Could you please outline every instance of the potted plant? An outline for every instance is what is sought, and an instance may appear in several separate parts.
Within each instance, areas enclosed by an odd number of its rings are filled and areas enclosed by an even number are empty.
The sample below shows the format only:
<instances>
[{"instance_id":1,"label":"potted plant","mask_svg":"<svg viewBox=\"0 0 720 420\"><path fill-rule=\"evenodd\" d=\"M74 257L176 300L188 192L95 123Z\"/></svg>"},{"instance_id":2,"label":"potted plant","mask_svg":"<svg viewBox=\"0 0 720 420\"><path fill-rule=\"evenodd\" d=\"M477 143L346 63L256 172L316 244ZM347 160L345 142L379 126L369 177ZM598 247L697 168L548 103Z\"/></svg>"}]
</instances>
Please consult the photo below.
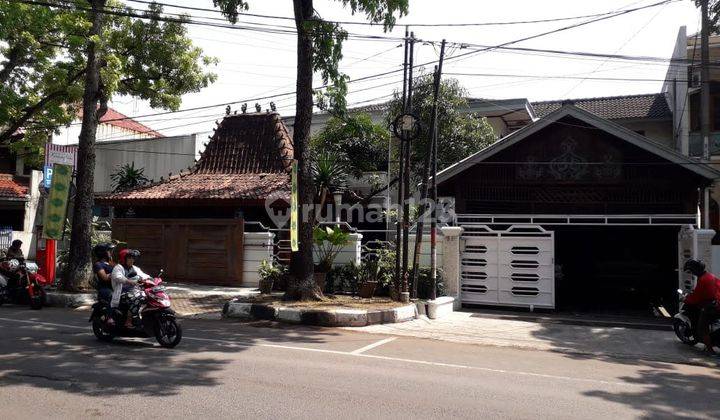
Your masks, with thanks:
<instances>
[{"instance_id":1,"label":"potted plant","mask_svg":"<svg viewBox=\"0 0 720 420\"><path fill-rule=\"evenodd\" d=\"M313 235L316 265L315 266L315 281L320 290L324 290L327 273L332 269L333 263L338 254L350 241L350 234L344 231L338 226L333 227L327 226L319 226L314 228Z\"/></svg>"},{"instance_id":2,"label":"potted plant","mask_svg":"<svg viewBox=\"0 0 720 420\"><path fill-rule=\"evenodd\" d=\"M262 294L269 294L272 292L274 283L279 280L285 271L283 266L279 266L265 260L262 260L258 269L259 281L259 289Z\"/></svg>"}]
</instances>

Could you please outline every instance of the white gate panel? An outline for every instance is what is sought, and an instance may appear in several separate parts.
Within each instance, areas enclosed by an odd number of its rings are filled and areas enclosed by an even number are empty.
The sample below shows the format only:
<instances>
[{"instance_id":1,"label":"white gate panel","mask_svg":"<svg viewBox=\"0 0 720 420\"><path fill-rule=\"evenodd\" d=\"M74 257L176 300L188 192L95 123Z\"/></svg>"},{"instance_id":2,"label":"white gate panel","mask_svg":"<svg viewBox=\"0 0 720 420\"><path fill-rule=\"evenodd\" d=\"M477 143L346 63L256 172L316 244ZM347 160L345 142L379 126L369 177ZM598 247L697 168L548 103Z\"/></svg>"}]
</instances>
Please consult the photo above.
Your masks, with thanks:
<instances>
[{"instance_id":1,"label":"white gate panel","mask_svg":"<svg viewBox=\"0 0 720 420\"><path fill-rule=\"evenodd\" d=\"M485 226L473 226L466 228L469 236L464 236L465 244L461 258L462 274L462 302L483 304L528 307L555 308L554 234L537 226L531 225L512 226L508 231L492 231Z\"/></svg>"},{"instance_id":2,"label":"white gate panel","mask_svg":"<svg viewBox=\"0 0 720 420\"><path fill-rule=\"evenodd\" d=\"M481 236L473 236L465 238L463 249L461 253L461 287L462 299L468 303L491 304L498 301L498 266L497 262L498 244L498 235L489 232Z\"/></svg>"}]
</instances>

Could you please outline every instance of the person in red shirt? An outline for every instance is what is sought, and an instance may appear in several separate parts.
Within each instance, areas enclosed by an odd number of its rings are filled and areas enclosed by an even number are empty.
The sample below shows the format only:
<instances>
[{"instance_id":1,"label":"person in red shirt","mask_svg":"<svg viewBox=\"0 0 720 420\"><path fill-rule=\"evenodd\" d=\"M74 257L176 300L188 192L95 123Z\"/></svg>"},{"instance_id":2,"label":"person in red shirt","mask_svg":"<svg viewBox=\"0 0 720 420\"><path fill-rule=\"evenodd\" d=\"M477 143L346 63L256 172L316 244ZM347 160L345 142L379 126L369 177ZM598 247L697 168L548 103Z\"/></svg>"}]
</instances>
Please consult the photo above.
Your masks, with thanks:
<instances>
[{"instance_id":1,"label":"person in red shirt","mask_svg":"<svg viewBox=\"0 0 720 420\"><path fill-rule=\"evenodd\" d=\"M711 319L717 316L718 312L718 305L720 302L720 280L711 273L707 272L705 264L698 260L690 259L684 265L683 270L697 277L697 283L693 291L685 297L684 304L699 308L700 312L697 327L697 332L702 338L708 352L714 353L709 327Z\"/></svg>"}]
</instances>

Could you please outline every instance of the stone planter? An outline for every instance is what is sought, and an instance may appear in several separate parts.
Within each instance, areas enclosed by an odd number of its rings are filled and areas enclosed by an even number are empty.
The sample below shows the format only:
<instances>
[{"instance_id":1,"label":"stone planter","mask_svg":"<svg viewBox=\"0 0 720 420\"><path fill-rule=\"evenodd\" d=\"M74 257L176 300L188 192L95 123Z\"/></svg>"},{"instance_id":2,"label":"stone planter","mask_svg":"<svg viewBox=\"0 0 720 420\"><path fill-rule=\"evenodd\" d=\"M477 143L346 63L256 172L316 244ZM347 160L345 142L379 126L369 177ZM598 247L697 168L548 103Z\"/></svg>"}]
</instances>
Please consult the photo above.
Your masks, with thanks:
<instances>
[{"instance_id":1,"label":"stone planter","mask_svg":"<svg viewBox=\"0 0 720 420\"><path fill-rule=\"evenodd\" d=\"M358 294L360 298L372 298L378 285L378 282L372 281L366 281L360 286Z\"/></svg>"},{"instance_id":2,"label":"stone planter","mask_svg":"<svg viewBox=\"0 0 720 420\"><path fill-rule=\"evenodd\" d=\"M258 288L262 294L269 294L271 293L273 289L274 281L272 278L265 278L259 280Z\"/></svg>"}]
</instances>

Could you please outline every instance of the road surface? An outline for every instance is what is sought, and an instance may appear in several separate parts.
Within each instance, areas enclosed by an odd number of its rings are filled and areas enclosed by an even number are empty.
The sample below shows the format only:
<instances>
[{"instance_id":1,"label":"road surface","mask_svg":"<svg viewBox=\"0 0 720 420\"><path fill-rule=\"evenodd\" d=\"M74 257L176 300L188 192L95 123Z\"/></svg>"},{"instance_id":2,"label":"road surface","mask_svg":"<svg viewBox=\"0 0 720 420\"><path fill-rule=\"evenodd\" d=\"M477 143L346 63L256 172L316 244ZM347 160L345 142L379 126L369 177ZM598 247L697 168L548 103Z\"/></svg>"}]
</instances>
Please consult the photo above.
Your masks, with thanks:
<instances>
[{"instance_id":1,"label":"road surface","mask_svg":"<svg viewBox=\"0 0 720 420\"><path fill-rule=\"evenodd\" d=\"M720 418L720 376L716 370L697 366L583 356L452 343L411 338L375 335L342 330L241 323L227 320L184 320L184 341L174 350L160 348L151 340L119 340L111 344L96 341L87 322L88 312L53 308L33 312L22 307L4 306L0 308L0 419L83 418L321 418L524 418L528 419L549 418Z\"/></svg>"}]
</instances>

